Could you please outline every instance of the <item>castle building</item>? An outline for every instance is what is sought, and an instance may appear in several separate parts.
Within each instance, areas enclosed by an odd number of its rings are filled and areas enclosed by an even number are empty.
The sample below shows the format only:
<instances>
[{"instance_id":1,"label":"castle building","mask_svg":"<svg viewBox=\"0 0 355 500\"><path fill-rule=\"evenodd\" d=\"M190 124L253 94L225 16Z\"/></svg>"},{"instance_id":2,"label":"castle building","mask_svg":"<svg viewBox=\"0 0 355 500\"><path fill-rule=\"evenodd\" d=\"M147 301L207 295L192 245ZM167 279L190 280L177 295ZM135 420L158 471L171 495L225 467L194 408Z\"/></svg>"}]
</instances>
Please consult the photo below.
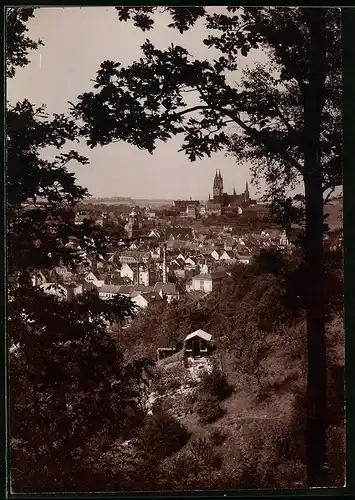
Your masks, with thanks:
<instances>
[{"instance_id":1,"label":"castle building","mask_svg":"<svg viewBox=\"0 0 355 500\"><path fill-rule=\"evenodd\" d=\"M216 170L212 191L213 197L211 198L210 193L207 205L207 210L208 214L214 214L219 215L222 213L233 212L239 212L241 207L246 207L250 206L251 202L249 191L248 183L246 183L246 187L244 193L240 194L236 194L235 187L233 190L233 194L230 195L224 192L223 178L222 177L221 172Z\"/></svg>"}]
</instances>

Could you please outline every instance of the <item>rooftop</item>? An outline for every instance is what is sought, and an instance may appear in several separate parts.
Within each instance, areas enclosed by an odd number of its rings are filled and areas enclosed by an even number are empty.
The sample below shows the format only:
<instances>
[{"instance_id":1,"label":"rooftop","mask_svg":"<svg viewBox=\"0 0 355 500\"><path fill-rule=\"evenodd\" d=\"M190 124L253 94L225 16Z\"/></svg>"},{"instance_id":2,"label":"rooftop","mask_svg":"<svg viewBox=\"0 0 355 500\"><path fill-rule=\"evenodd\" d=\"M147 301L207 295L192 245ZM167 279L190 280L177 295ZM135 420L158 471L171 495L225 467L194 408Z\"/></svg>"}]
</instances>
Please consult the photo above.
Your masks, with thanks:
<instances>
[{"instance_id":1,"label":"rooftop","mask_svg":"<svg viewBox=\"0 0 355 500\"><path fill-rule=\"evenodd\" d=\"M161 300L161 298L159 294L155 292L150 292L148 293L141 293L141 296L149 303L155 300Z\"/></svg>"},{"instance_id":2,"label":"rooftop","mask_svg":"<svg viewBox=\"0 0 355 500\"><path fill-rule=\"evenodd\" d=\"M175 283L171 283L169 282L167 283L159 282L155 284L154 288L154 292L160 293L161 292L167 295L177 295L177 291Z\"/></svg>"},{"instance_id":3,"label":"rooftop","mask_svg":"<svg viewBox=\"0 0 355 500\"><path fill-rule=\"evenodd\" d=\"M212 335L206 332L201 329L198 330L189 334L185 337L184 342L196 337L202 338L204 340L209 341L212 339Z\"/></svg>"},{"instance_id":4,"label":"rooftop","mask_svg":"<svg viewBox=\"0 0 355 500\"><path fill-rule=\"evenodd\" d=\"M203 280L210 280L219 279L227 276L225 271L216 271L218 272L214 272L206 274L200 274L195 276L194 275L192 279Z\"/></svg>"}]
</instances>

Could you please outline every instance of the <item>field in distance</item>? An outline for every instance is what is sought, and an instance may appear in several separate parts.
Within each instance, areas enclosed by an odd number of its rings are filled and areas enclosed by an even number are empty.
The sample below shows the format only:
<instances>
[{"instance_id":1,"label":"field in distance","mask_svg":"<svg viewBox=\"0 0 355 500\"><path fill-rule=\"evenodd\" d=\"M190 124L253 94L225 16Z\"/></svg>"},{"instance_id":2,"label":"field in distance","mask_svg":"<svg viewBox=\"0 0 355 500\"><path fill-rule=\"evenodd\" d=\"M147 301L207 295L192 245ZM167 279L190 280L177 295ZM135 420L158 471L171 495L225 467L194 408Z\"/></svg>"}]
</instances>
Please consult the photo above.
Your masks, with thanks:
<instances>
[{"instance_id":1,"label":"field in distance","mask_svg":"<svg viewBox=\"0 0 355 500\"><path fill-rule=\"evenodd\" d=\"M138 199L134 200L130 198L120 198L90 198L85 200L84 203L100 204L111 205L116 205L120 204L136 206L149 206L153 208L158 208L166 206L169 206L173 204L173 200L151 199Z\"/></svg>"}]
</instances>

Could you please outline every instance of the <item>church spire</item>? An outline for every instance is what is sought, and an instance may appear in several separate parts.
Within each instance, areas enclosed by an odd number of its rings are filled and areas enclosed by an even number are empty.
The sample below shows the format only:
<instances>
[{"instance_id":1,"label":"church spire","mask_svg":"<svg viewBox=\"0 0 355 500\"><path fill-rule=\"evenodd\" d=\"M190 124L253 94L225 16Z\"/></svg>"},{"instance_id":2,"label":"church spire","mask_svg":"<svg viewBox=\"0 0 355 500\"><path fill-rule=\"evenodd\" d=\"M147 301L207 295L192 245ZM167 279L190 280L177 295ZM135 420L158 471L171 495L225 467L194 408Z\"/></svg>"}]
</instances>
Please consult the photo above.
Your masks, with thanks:
<instances>
[{"instance_id":1,"label":"church spire","mask_svg":"<svg viewBox=\"0 0 355 500\"><path fill-rule=\"evenodd\" d=\"M213 187L216 188L218 185L218 175L217 170L216 168L216 173L215 175Z\"/></svg>"},{"instance_id":2,"label":"church spire","mask_svg":"<svg viewBox=\"0 0 355 500\"><path fill-rule=\"evenodd\" d=\"M236 196L236 191L234 186L233 191L233 196Z\"/></svg>"},{"instance_id":3,"label":"church spire","mask_svg":"<svg viewBox=\"0 0 355 500\"><path fill-rule=\"evenodd\" d=\"M250 195L249 194L248 181L247 183L246 181L246 185L245 194L246 194Z\"/></svg>"}]
</instances>

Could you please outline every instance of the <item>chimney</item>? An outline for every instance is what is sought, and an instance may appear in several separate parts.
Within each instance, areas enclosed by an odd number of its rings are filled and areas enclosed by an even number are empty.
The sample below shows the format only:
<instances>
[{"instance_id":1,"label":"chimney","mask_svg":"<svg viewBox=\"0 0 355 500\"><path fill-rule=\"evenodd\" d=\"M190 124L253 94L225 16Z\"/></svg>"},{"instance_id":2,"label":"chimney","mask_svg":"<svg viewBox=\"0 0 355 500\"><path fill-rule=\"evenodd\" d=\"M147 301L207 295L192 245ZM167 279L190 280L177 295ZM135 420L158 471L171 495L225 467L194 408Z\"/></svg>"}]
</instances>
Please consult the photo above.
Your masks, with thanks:
<instances>
[{"instance_id":1,"label":"chimney","mask_svg":"<svg viewBox=\"0 0 355 500\"><path fill-rule=\"evenodd\" d=\"M164 244L163 249L163 283L167 283L167 270L166 261L166 244Z\"/></svg>"}]
</instances>

